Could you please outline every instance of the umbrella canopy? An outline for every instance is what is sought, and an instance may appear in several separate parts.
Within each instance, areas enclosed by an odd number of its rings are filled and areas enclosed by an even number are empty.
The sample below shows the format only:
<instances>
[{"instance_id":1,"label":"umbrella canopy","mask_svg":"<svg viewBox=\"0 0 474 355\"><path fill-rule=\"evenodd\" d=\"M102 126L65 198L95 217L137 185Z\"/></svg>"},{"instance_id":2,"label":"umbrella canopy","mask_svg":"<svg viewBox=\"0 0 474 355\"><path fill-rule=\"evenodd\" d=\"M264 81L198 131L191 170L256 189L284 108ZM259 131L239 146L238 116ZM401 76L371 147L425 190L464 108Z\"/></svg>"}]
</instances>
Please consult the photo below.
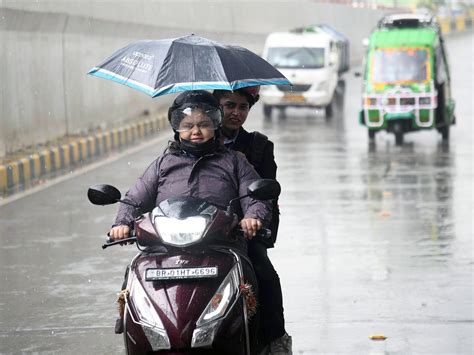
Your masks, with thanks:
<instances>
[{"instance_id":1,"label":"umbrella canopy","mask_svg":"<svg viewBox=\"0 0 474 355\"><path fill-rule=\"evenodd\" d=\"M245 87L260 85L292 85L289 81L274 67L258 55L243 47L226 45L195 35L189 35L180 38L157 40L143 40L132 43L117 51L101 64L91 69L88 74L118 82L143 92L153 97L182 91L202 89L208 90L213 89L234 90Z\"/></svg>"}]
</instances>

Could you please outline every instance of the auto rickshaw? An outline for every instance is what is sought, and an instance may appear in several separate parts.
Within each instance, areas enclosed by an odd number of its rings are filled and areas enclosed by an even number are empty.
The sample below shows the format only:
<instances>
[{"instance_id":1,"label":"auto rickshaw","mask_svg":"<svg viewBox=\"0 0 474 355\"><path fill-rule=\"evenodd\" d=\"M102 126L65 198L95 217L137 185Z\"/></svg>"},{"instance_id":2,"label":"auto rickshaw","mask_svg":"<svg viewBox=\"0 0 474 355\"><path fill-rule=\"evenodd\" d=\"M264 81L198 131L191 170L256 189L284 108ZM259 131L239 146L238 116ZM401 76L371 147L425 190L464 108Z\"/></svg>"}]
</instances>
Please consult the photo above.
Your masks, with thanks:
<instances>
[{"instance_id":1,"label":"auto rickshaw","mask_svg":"<svg viewBox=\"0 0 474 355\"><path fill-rule=\"evenodd\" d=\"M383 130L394 133L396 145L402 145L404 133L426 129L437 129L442 136L442 141L448 141L450 126L455 123L454 107L455 103L451 95L449 66L443 40L439 26L433 16L421 14L401 14L385 16L378 24L377 28L370 34L365 60L362 109L359 118L361 123L368 127L369 141L374 142L376 133Z\"/></svg>"}]
</instances>

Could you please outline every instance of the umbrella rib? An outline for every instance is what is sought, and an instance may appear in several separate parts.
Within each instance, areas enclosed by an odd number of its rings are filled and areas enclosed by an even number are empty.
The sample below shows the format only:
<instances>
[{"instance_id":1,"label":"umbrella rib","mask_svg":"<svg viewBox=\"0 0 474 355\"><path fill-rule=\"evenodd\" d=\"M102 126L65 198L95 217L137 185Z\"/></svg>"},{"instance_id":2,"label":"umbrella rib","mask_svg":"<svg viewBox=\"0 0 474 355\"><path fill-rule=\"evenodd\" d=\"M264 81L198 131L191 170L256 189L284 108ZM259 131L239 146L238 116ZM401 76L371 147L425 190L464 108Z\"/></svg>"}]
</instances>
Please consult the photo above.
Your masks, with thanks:
<instances>
[{"instance_id":1,"label":"umbrella rib","mask_svg":"<svg viewBox=\"0 0 474 355\"><path fill-rule=\"evenodd\" d=\"M231 51L230 54L235 58L239 59L241 62L251 74L252 77L255 77L254 72L250 66L244 61L243 61L241 57L237 55L238 52ZM242 82L250 79L245 79L243 80L237 80L233 82L230 83L232 87L234 90L237 89L237 85L235 85L236 87L234 88L234 82Z\"/></svg>"}]
</instances>

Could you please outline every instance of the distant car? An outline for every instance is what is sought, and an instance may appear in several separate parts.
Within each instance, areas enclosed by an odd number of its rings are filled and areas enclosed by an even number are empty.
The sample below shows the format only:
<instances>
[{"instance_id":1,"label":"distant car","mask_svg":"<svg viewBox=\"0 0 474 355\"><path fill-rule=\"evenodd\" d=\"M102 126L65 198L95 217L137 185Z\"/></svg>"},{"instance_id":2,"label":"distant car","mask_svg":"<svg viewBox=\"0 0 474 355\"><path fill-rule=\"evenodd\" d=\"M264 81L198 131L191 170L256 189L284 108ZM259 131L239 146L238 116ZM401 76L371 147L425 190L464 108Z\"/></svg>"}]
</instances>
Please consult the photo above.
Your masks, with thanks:
<instances>
[{"instance_id":1,"label":"distant car","mask_svg":"<svg viewBox=\"0 0 474 355\"><path fill-rule=\"evenodd\" d=\"M363 107L360 113L360 122L368 127L369 140L373 141L377 132L384 130L395 134L396 145L402 144L404 133L425 129L436 129L441 133L443 141L448 141L450 125L455 123L454 107L455 103L451 95L449 66L440 27L432 15L408 13L410 14L395 14L384 17L379 22L376 29L371 33L365 59L363 98Z\"/></svg>"}]
</instances>

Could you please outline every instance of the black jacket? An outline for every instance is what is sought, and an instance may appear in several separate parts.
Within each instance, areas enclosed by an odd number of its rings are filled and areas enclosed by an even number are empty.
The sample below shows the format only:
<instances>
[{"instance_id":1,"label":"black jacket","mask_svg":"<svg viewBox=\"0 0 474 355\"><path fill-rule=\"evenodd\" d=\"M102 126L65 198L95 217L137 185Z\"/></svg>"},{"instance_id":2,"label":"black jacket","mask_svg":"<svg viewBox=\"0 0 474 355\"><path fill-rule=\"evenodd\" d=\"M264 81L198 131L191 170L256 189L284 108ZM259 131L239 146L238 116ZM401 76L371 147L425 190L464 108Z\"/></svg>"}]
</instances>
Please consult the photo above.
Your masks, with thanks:
<instances>
[{"instance_id":1,"label":"black jacket","mask_svg":"<svg viewBox=\"0 0 474 355\"><path fill-rule=\"evenodd\" d=\"M246 156L248 161L252 164L261 178L270 179L276 179L277 166L275 161L274 152L274 144L264 135L258 132L254 132L250 133L241 127L235 141L230 147L231 149L242 152ZM268 247L272 247L276 240L279 222L279 210L277 200L273 205L272 221L270 225L270 228L272 232L272 242L268 241L265 243Z\"/></svg>"},{"instance_id":2,"label":"black jacket","mask_svg":"<svg viewBox=\"0 0 474 355\"><path fill-rule=\"evenodd\" d=\"M258 133L262 137L264 137L265 141L263 151L259 156L256 156L252 153L257 149L262 149L255 147L257 141L254 138L254 133L248 133L245 129L241 128L235 141L231 148L241 152L246 156L248 161L253 165L260 177L267 179L276 179L276 175L277 167L274 156L274 145L265 135Z\"/></svg>"}]
</instances>

